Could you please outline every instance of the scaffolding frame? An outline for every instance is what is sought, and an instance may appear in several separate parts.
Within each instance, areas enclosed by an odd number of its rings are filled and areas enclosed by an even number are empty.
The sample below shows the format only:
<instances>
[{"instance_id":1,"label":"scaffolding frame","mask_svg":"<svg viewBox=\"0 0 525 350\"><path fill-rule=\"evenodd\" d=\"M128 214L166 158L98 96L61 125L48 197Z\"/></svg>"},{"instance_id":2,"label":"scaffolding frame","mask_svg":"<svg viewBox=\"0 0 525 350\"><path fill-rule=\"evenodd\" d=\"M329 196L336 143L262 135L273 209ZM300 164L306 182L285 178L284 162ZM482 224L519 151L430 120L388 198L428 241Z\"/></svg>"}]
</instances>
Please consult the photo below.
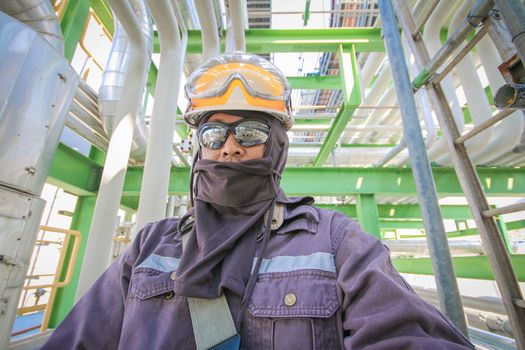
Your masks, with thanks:
<instances>
[{"instance_id":1,"label":"scaffolding frame","mask_svg":"<svg viewBox=\"0 0 525 350\"><path fill-rule=\"evenodd\" d=\"M514 333L518 349L525 350L525 304L519 284L511 264L509 255L494 217L496 215L524 210L525 206L520 204L494 209L490 208L475 168L467 152L465 141L511 114L509 110L504 110L468 134L460 135L442 89L439 83L443 74L448 74L452 69L470 49L472 45L466 46L439 75L437 71L447 59L451 58L455 50L463 44L467 36L480 25L481 29L475 37L478 41L485 33L485 20L494 6L494 0L478 0L465 20L434 57L430 58L419 32L421 25L417 26L406 0L380 0L379 6L384 23L385 40L400 41L393 8L411 51L423 69L412 83L414 90L424 86L427 90L449 150L449 154L480 234L489 261ZM404 60L402 51L393 52L389 48L388 53L392 60ZM393 19L389 24L386 19ZM406 101L399 101L401 105Z\"/></svg>"}]
</instances>

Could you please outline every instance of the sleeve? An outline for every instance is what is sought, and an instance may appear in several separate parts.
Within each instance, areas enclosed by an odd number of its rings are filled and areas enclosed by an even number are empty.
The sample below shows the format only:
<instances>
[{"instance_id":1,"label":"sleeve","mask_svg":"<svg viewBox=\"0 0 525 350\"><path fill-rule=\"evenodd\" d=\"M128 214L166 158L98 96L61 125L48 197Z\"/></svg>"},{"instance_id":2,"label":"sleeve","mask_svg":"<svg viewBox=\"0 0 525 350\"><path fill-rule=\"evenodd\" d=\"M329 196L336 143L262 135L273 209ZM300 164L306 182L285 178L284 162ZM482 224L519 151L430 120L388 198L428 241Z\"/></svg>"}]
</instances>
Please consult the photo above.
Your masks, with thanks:
<instances>
[{"instance_id":1,"label":"sleeve","mask_svg":"<svg viewBox=\"0 0 525 350\"><path fill-rule=\"evenodd\" d=\"M473 349L474 347L450 321L435 308L418 297L401 275L392 266L388 249L378 240L363 232L356 222L352 221L339 227L340 242L335 257L338 275L337 282L342 294L342 320L345 349L436 349Z\"/></svg>"},{"instance_id":2,"label":"sleeve","mask_svg":"<svg viewBox=\"0 0 525 350\"><path fill-rule=\"evenodd\" d=\"M119 342L123 317L125 301L127 297L130 277L132 268L139 254L146 234L152 226L148 225L141 230L131 246L103 273L88 291L75 305L71 311L55 330L41 350L70 349L116 349Z\"/></svg>"}]
</instances>

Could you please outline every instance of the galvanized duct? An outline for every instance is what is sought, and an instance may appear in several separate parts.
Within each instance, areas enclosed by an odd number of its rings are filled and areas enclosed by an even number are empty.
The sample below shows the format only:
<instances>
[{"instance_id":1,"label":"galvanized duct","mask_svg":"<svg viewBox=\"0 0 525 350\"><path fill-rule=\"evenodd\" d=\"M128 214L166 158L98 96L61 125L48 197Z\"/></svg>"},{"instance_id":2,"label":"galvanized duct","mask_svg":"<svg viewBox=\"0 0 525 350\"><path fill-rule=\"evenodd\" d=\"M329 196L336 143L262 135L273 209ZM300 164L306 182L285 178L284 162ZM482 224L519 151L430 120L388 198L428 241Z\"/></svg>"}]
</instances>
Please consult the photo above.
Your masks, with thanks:
<instances>
[{"instance_id":1,"label":"galvanized duct","mask_svg":"<svg viewBox=\"0 0 525 350\"><path fill-rule=\"evenodd\" d=\"M122 26L115 15L115 31L109 56L102 77L101 85L99 89L98 104L100 116L105 130L109 137L112 135L115 127L118 123L117 117L117 107L122 96L122 89L124 84L125 78L130 59L130 47L128 38ZM144 52L142 59L146 62L146 66L150 66L153 47L153 29L151 17L148 9L142 0L131 0L131 4L138 18L142 32L146 39L147 43L148 52ZM135 160L140 161L144 161L146 153L148 129L144 122L144 115L140 110L135 119L135 132L134 132L130 157Z\"/></svg>"},{"instance_id":2,"label":"galvanized duct","mask_svg":"<svg viewBox=\"0 0 525 350\"><path fill-rule=\"evenodd\" d=\"M16 0L12 1L0 1L0 11L5 13L32 27L37 32L63 57L64 51L63 35L55 13L51 4L48 0Z\"/></svg>"}]
</instances>

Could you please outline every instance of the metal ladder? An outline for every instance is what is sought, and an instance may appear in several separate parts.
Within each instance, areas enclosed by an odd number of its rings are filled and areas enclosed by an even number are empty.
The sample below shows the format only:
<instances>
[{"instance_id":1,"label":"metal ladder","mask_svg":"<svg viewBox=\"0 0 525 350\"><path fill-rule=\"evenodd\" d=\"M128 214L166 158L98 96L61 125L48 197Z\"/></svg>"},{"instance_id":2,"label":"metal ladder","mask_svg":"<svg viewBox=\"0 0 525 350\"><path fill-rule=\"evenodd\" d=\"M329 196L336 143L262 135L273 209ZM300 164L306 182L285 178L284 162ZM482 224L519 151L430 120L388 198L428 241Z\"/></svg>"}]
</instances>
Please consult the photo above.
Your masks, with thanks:
<instances>
[{"instance_id":1,"label":"metal ladder","mask_svg":"<svg viewBox=\"0 0 525 350\"><path fill-rule=\"evenodd\" d=\"M431 100L444 138L445 138L453 165L477 226L506 310L512 327L518 349L525 350L525 302L507 250L494 217L498 215L525 210L525 202L495 209L489 206L474 165L470 159L465 146L465 142L487 128L510 115L515 110L504 110L464 135L460 135L442 88L439 83L488 31L483 22L494 6L494 0L480 0L476 2L468 17L434 56L431 59L419 33L424 24L416 25L407 0L379 0L379 6L384 23L384 32L386 32L387 17L391 16L395 24L394 10L410 49L420 66L424 68L412 83L414 91L421 87L425 87ZM475 37L461 50L438 75L438 70L466 40L466 36L481 25ZM389 32L399 37L397 26Z\"/></svg>"}]
</instances>

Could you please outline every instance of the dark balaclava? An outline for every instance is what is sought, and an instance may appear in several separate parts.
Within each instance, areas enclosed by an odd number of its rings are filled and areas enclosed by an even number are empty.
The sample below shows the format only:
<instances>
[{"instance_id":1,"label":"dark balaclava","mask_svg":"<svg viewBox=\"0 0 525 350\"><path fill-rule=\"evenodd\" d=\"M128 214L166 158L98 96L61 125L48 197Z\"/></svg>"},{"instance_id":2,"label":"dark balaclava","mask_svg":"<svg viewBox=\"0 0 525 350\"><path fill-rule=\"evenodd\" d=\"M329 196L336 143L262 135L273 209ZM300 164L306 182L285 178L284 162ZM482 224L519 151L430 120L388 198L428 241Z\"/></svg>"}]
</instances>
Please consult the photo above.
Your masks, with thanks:
<instances>
[{"instance_id":1,"label":"dark balaclava","mask_svg":"<svg viewBox=\"0 0 525 350\"><path fill-rule=\"evenodd\" d=\"M175 281L175 293L191 297L214 298L221 295L224 287L243 297L251 273L257 240L262 238L263 232L269 235L269 228L265 230L265 212L271 214L277 198L286 198L278 185L286 164L288 145L288 138L284 127L279 120L263 112L247 111L220 111L225 113L240 116L244 118L262 120L270 125L270 136L266 144L263 158L237 162L221 162L202 159L199 153L194 162L192 172L192 183L194 208L191 214L195 216L193 231L185 247L179 265L178 276ZM207 122L211 113L200 122Z\"/></svg>"}]
</instances>

